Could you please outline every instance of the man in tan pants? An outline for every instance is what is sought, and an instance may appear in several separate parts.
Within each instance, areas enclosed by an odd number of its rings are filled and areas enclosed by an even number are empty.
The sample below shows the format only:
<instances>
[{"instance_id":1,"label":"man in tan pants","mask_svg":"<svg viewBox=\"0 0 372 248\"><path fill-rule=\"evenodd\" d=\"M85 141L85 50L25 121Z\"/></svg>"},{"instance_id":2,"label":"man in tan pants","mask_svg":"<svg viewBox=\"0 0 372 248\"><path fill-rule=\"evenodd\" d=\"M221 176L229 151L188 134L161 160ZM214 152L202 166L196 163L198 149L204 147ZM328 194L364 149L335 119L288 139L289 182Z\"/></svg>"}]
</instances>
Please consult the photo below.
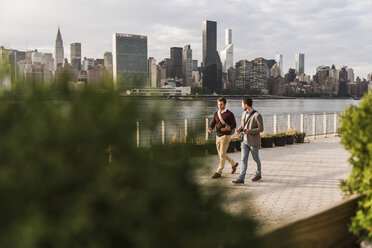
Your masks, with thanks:
<instances>
[{"instance_id":1,"label":"man in tan pants","mask_svg":"<svg viewBox=\"0 0 372 248\"><path fill-rule=\"evenodd\" d=\"M235 118L232 112L226 109L226 98L220 97L217 101L219 110L215 112L213 119L209 128L209 132L210 134L215 126L216 128L216 145L220 160L219 166L216 172L211 178L220 178L225 165L226 160L231 164L232 168L231 174L234 174L238 165L232 158L227 155L227 151L233 133L236 126Z\"/></svg>"}]
</instances>

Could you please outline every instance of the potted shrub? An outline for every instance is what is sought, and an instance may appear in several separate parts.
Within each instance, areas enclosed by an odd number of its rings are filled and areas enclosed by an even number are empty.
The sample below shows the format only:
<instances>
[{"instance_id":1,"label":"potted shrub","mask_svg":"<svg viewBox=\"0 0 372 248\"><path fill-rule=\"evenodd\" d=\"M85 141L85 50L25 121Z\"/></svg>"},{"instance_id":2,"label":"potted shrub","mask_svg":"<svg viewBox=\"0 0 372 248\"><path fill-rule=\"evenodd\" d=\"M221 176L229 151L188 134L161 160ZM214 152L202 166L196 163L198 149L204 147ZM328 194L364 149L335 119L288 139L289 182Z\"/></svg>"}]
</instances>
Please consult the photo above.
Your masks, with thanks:
<instances>
[{"instance_id":1,"label":"potted shrub","mask_svg":"<svg viewBox=\"0 0 372 248\"><path fill-rule=\"evenodd\" d=\"M302 132L298 132L300 133L296 133L294 136L295 142L298 143L304 143L304 139L306 135L306 133Z\"/></svg>"},{"instance_id":2,"label":"potted shrub","mask_svg":"<svg viewBox=\"0 0 372 248\"><path fill-rule=\"evenodd\" d=\"M341 182L341 187L346 194L351 195L361 195L356 212L356 214L351 220L350 231L360 239L358 240L362 242L361 247L372 247L372 193L371 189L372 173L371 175L372 165L371 161L372 157L372 99L372 90L365 96L358 106L352 105L346 109L344 113L341 117L340 131L342 135L341 141L345 148L351 155L349 161L352 166L352 170L348 179Z\"/></svg>"},{"instance_id":3,"label":"potted shrub","mask_svg":"<svg viewBox=\"0 0 372 248\"><path fill-rule=\"evenodd\" d=\"M214 140L210 140L206 141L204 145L206 150L209 155L214 155L218 154L216 146L216 141Z\"/></svg>"},{"instance_id":4,"label":"potted shrub","mask_svg":"<svg viewBox=\"0 0 372 248\"><path fill-rule=\"evenodd\" d=\"M293 144L294 142L294 136L296 135L297 131L296 129L290 128L288 130L287 128L286 135L286 144Z\"/></svg>"},{"instance_id":5,"label":"potted shrub","mask_svg":"<svg viewBox=\"0 0 372 248\"><path fill-rule=\"evenodd\" d=\"M274 140L272 136L265 133L262 133L261 136L261 147L264 148L269 148L273 147L273 142Z\"/></svg>"},{"instance_id":6,"label":"potted shrub","mask_svg":"<svg viewBox=\"0 0 372 248\"><path fill-rule=\"evenodd\" d=\"M190 151L192 156L205 156L206 154L206 150L205 141L196 141L198 142L194 142L188 145L189 147L189 151Z\"/></svg>"},{"instance_id":7,"label":"potted shrub","mask_svg":"<svg viewBox=\"0 0 372 248\"><path fill-rule=\"evenodd\" d=\"M284 133L280 133L276 134L272 137L274 137L274 141L273 139L275 146L285 146L286 142L286 134Z\"/></svg>"}]
</instances>

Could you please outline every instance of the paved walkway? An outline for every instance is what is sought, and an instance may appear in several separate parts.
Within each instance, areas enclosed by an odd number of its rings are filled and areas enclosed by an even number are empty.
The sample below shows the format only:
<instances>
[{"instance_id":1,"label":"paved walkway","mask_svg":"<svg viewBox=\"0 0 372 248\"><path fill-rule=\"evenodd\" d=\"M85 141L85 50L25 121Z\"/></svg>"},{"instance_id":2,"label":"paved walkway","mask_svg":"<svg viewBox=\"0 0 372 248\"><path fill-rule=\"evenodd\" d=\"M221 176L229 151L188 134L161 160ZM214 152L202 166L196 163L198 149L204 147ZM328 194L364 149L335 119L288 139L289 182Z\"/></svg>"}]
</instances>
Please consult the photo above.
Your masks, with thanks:
<instances>
[{"instance_id":1,"label":"paved walkway","mask_svg":"<svg viewBox=\"0 0 372 248\"><path fill-rule=\"evenodd\" d=\"M211 179L212 175L217 168L218 156L209 156L205 159L209 165L207 170L199 171L195 176L195 180L202 185L203 193L207 194L217 188L224 188L226 192L224 206L227 210L234 214L238 213L247 214L256 218L261 222L261 230L313 213L323 208L333 205L342 199L343 195L338 186L339 180L347 177L351 169L347 161L349 154L343 148L338 137L311 139L309 143L289 145L282 147L260 149L260 154L262 165L262 180L258 182L252 182L256 166L250 154L248 164L248 170L244 186L238 186L232 185L231 181L237 178L241 169L240 152L230 153L228 154L240 164L235 175L230 174L232 168L227 163L221 178L217 179Z\"/></svg>"}]
</instances>

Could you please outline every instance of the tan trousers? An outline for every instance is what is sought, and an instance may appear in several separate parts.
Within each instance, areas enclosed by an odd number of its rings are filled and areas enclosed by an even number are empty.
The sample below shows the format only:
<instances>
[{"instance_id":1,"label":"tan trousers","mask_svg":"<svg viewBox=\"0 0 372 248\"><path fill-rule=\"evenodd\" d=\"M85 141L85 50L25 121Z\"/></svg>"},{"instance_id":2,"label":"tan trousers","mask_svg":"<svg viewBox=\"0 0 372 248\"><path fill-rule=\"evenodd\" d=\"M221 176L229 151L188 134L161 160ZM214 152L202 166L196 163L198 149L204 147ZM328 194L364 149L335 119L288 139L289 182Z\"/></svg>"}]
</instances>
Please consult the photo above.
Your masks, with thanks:
<instances>
[{"instance_id":1,"label":"tan trousers","mask_svg":"<svg viewBox=\"0 0 372 248\"><path fill-rule=\"evenodd\" d=\"M226 159L231 165L231 166L235 165L235 161L230 157L227 155L227 151L232 135L225 135L220 137L216 136L216 142L217 150L220 160L219 166L217 170L217 173L222 174L223 169L224 169Z\"/></svg>"}]
</instances>

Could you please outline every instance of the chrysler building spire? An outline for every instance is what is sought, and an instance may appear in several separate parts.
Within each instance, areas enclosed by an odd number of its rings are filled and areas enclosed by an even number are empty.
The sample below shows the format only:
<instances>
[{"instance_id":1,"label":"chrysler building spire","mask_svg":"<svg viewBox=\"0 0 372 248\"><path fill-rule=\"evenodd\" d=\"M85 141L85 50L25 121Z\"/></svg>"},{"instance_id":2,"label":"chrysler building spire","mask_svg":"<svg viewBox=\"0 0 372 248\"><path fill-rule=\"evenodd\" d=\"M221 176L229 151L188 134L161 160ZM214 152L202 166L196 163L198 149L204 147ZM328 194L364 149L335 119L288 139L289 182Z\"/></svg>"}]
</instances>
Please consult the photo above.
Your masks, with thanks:
<instances>
[{"instance_id":1,"label":"chrysler building spire","mask_svg":"<svg viewBox=\"0 0 372 248\"><path fill-rule=\"evenodd\" d=\"M60 27L58 25L58 30L56 39L55 48L55 69L56 69L62 66L64 57L64 52L62 36L60 31Z\"/></svg>"}]
</instances>

